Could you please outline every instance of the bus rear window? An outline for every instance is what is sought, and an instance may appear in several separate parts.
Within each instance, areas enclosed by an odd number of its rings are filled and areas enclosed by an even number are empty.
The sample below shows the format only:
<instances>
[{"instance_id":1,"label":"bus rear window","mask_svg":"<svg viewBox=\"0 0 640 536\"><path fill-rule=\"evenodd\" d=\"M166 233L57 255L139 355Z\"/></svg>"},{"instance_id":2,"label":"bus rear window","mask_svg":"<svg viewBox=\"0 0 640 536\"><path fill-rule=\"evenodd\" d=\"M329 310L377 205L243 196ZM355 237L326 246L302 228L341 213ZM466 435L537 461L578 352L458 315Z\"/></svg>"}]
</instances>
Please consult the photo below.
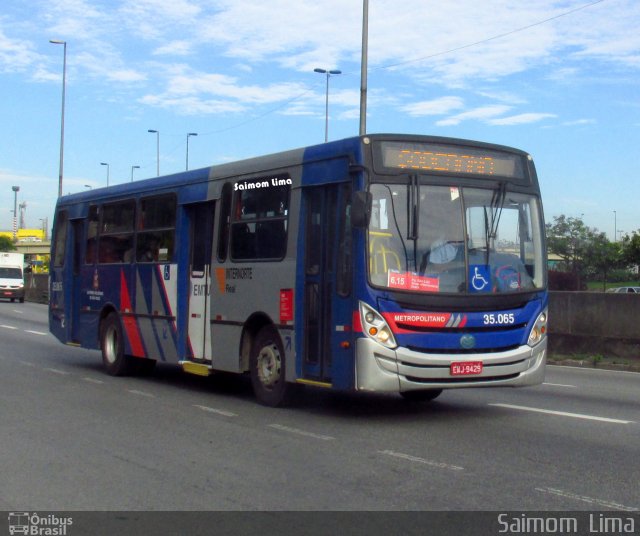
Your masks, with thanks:
<instances>
[{"instance_id":1,"label":"bus rear window","mask_svg":"<svg viewBox=\"0 0 640 536\"><path fill-rule=\"evenodd\" d=\"M61 267L64 265L64 261L67 233L67 211L60 211L57 215L55 223L55 231L53 239L54 247L55 248L53 262L53 267Z\"/></svg>"}]
</instances>

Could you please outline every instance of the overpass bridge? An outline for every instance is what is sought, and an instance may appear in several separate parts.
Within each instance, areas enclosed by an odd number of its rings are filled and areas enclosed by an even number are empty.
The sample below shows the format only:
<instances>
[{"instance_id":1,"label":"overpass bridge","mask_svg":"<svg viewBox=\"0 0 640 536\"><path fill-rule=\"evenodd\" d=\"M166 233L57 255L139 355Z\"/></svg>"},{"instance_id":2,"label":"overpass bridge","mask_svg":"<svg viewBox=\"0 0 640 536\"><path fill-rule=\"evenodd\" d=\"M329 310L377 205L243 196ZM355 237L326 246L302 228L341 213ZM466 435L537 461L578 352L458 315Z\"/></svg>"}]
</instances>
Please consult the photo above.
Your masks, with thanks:
<instances>
[{"instance_id":1,"label":"overpass bridge","mask_svg":"<svg viewBox=\"0 0 640 536\"><path fill-rule=\"evenodd\" d=\"M30 255L41 255L48 256L50 252L51 241L43 241L41 242L18 242L14 244L18 253L24 253L25 256Z\"/></svg>"}]
</instances>

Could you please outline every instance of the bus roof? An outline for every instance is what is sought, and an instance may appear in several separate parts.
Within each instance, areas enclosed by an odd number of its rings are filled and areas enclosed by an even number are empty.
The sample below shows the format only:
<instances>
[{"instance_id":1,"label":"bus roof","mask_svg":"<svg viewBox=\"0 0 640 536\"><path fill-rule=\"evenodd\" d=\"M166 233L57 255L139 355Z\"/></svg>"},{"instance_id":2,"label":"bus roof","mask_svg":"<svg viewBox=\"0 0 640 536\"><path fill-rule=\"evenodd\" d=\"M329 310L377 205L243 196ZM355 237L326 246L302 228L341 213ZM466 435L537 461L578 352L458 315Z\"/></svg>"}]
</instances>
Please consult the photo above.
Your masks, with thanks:
<instances>
[{"instance_id":1,"label":"bus roof","mask_svg":"<svg viewBox=\"0 0 640 536\"><path fill-rule=\"evenodd\" d=\"M159 193L167 189L173 189L178 185L203 183L203 189L208 180L219 180L246 175L258 172L262 173L305 162L310 162L337 155L359 154L364 144L381 140L390 141L412 141L468 147L482 148L513 153L528 157L528 153L512 147L472 140L446 137L412 134L378 133L352 137L315 145L240 160L181 172L102 187L63 196L58 200L58 205L71 205L99 199L106 201L110 199L117 199L127 195L146 193Z\"/></svg>"}]
</instances>

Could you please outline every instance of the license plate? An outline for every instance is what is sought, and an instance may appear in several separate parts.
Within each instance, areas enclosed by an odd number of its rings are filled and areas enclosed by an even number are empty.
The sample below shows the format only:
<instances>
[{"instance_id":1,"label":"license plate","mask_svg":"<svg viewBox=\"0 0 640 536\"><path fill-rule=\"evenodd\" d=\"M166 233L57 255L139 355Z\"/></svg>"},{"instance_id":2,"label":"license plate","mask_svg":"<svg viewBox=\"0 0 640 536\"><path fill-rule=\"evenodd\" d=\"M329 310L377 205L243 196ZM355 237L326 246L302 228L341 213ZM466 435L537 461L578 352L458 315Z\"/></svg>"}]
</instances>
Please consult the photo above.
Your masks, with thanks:
<instances>
[{"instance_id":1,"label":"license plate","mask_svg":"<svg viewBox=\"0 0 640 536\"><path fill-rule=\"evenodd\" d=\"M450 368L450 375L454 376L467 375L477 375L482 373L483 367L483 363L479 361L477 362L455 362L451 363Z\"/></svg>"}]
</instances>

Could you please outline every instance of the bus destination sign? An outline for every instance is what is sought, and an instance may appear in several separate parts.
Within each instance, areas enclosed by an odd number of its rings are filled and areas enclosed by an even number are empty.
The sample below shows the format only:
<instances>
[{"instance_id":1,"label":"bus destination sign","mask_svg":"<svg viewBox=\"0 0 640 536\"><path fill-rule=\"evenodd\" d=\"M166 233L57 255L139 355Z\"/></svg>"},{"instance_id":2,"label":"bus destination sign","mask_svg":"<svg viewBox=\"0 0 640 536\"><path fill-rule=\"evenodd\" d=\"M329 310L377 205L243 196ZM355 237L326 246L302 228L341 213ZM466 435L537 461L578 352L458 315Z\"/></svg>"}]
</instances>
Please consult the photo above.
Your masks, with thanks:
<instances>
[{"instance_id":1,"label":"bus destination sign","mask_svg":"<svg viewBox=\"0 0 640 536\"><path fill-rule=\"evenodd\" d=\"M517 179L524 179L521 162L522 156L488 149L468 148L451 145L441 145L422 143L382 142L382 163L384 167L420 171L443 172L467 175L496 176Z\"/></svg>"}]
</instances>

